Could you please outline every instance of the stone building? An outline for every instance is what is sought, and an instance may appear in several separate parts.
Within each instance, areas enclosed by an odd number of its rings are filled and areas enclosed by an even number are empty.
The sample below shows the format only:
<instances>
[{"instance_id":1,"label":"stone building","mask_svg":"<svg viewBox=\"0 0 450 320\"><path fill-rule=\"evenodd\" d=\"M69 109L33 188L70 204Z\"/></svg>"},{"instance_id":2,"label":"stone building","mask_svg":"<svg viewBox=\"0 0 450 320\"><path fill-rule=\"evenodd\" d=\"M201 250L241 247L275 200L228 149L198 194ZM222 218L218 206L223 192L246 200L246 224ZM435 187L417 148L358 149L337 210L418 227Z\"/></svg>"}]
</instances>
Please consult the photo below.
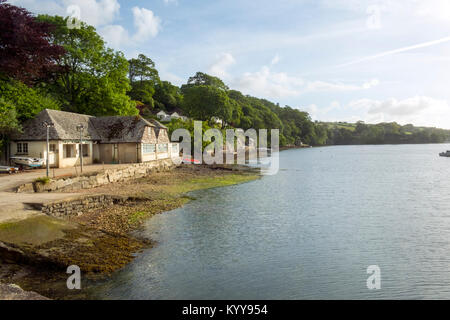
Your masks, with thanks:
<instances>
[{"instance_id":1,"label":"stone building","mask_svg":"<svg viewBox=\"0 0 450 320\"><path fill-rule=\"evenodd\" d=\"M46 159L47 155L45 122L50 125L49 132L49 162L52 167L64 168L80 164L80 150L83 154L83 164L102 163L138 163L162 159L170 158L172 154L178 154L178 143L171 143L168 136L167 127L155 120L146 120L139 116L112 116L98 117L54 110L45 109L23 125L23 132L12 137L10 148L10 156L21 156L42 158ZM82 147L80 148L80 140L82 140Z\"/></svg>"}]
</instances>

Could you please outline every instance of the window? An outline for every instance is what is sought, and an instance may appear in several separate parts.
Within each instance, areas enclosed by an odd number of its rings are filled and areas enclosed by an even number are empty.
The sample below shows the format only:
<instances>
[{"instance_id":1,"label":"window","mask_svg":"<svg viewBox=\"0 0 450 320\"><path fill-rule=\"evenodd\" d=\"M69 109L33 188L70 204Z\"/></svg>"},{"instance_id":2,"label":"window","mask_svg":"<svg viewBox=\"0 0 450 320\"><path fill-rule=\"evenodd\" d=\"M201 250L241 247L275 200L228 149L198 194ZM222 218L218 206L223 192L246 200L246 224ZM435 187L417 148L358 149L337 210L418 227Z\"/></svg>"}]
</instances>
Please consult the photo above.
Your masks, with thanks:
<instances>
[{"instance_id":1,"label":"window","mask_svg":"<svg viewBox=\"0 0 450 320\"><path fill-rule=\"evenodd\" d=\"M172 145L172 151L173 153L177 153L179 150L179 148L177 147L179 147L177 143L173 144Z\"/></svg>"},{"instance_id":2,"label":"window","mask_svg":"<svg viewBox=\"0 0 450 320\"><path fill-rule=\"evenodd\" d=\"M56 144L50 144L49 147L49 151L52 152L56 152Z\"/></svg>"},{"instance_id":3,"label":"window","mask_svg":"<svg viewBox=\"0 0 450 320\"><path fill-rule=\"evenodd\" d=\"M158 144L157 151L160 152L167 152L168 150L168 144Z\"/></svg>"},{"instance_id":4,"label":"window","mask_svg":"<svg viewBox=\"0 0 450 320\"><path fill-rule=\"evenodd\" d=\"M64 158L72 158L76 157L76 149L74 144L66 144L63 146L64 154Z\"/></svg>"},{"instance_id":5,"label":"window","mask_svg":"<svg viewBox=\"0 0 450 320\"><path fill-rule=\"evenodd\" d=\"M145 143L143 145L143 152L144 154L153 153L155 152L155 144L151 144Z\"/></svg>"},{"instance_id":6,"label":"window","mask_svg":"<svg viewBox=\"0 0 450 320\"><path fill-rule=\"evenodd\" d=\"M28 154L28 143L17 143L17 153L26 154Z\"/></svg>"},{"instance_id":7,"label":"window","mask_svg":"<svg viewBox=\"0 0 450 320\"><path fill-rule=\"evenodd\" d=\"M89 157L89 145L85 144L82 145L83 157Z\"/></svg>"}]
</instances>

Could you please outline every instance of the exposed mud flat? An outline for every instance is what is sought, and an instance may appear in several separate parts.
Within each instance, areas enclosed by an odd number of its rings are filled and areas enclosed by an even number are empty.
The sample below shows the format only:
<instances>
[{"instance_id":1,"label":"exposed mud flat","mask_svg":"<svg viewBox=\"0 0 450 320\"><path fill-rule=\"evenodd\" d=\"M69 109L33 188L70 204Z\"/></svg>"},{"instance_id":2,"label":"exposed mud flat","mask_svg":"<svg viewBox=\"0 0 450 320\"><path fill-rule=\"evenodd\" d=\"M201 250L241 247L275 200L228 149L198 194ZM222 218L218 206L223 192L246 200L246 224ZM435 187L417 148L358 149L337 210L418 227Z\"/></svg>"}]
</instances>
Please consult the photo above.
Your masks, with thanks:
<instances>
[{"instance_id":1,"label":"exposed mud flat","mask_svg":"<svg viewBox=\"0 0 450 320\"><path fill-rule=\"evenodd\" d=\"M67 275L67 266L74 265L80 266L84 283L104 279L130 262L141 250L150 248L154 245L151 239L140 238L134 231L140 228L142 222L153 215L174 209L193 199L185 193L195 190L231 185L256 179L260 176L256 172L240 167L212 167L187 165L177 168L171 171L154 173L147 177L125 182L111 184L90 190L80 190L79 194L95 192L129 197L130 201L112 206L105 209L92 210L81 215L60 219L43 215L19 221L0 224L0 282L17 284L26 291L33 291L53 299L88 299L88 293L82 290L68 290L66 285Z\"/></svg>"}]
</instances>

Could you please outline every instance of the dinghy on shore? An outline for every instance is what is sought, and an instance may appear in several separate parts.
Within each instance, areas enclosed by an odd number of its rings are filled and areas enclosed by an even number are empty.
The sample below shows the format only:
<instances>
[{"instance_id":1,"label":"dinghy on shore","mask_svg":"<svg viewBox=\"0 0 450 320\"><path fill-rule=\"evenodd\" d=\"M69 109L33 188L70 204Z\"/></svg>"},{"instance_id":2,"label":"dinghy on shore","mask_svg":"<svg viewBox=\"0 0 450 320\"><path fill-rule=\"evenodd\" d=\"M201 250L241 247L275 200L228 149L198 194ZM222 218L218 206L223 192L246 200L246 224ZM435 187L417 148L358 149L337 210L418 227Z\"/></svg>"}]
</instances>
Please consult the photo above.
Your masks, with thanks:
<instances>
[{"instance_id":1,"label":"dinghy on shore","mask_svg":"<svg viewBox=\"0 0 450 320\"><path fill-rule=\"evenodd\" d=\"M44 159L39 158L23 157L10 157L11 161L16 165L20 167L24 167L35 168L42 167L44 164Z\"/></svg>"}]
</instances>

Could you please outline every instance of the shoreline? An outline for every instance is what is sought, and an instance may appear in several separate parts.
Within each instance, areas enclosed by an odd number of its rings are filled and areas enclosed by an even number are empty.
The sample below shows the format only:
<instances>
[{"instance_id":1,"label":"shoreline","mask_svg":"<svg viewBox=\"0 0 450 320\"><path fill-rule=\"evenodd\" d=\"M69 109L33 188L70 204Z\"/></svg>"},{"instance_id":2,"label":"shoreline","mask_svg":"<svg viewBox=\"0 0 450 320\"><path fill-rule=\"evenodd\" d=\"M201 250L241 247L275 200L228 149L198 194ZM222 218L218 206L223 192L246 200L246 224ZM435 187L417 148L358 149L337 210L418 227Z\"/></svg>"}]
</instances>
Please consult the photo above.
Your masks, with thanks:
<instances>
[{"instance_id":1,"label":"shoreline","mask_svg":"<svg viewBox=\"0 0 450 320\"><path fill-rule=\"evenodd\" d=\"M180 207L194 199L186 194L191 191L234 185L260 179L260 174L253 169L245 166L225 166L183 165L168 171L155 173L143 178L124 182L114 183L90 190L79 190L79 194L88 194L94 191L119 196L127 196L131 199L121 204L116 204L106 209L98 209L64 220L45 216L14 222L0 224L0 283L17 285L26 291L31 291L52 299L85 299L90 297L79 290L68 290L66 286L67 275L66 268L70 265L76 265L80 267L83 279L88 282L108 279L110 275L127 265L143 250L151 248L154 244L153 240L139 237L136 231L140 229L144 221L154 216ZM29 235L20 233L31 228L39 230L56 232L63 234L58 238L41 239L43 243L32 243L37 239L30 239ZM5 239L16 239L15 244L8 243ZM2 248L1 243L6 244L10 248Z\"/></svg>"}]
</instances>

